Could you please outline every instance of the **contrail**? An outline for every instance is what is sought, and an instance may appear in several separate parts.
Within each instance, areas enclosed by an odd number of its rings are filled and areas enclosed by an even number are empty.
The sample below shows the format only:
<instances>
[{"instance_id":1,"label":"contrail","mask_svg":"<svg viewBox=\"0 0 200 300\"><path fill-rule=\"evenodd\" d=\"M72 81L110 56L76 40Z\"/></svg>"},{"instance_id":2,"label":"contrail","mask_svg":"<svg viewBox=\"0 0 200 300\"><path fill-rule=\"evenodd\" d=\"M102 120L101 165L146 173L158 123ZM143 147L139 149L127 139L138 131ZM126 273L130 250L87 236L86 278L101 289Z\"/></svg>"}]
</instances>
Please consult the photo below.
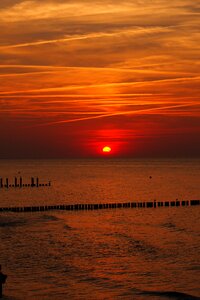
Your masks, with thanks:
<instances>
[{"instance_id":1,"label":"contrail","mask_svg":"<svg viewBox=\"0 0 200 300\"><path fill-rule=\"evenodd\" d=\"M127 29L109 32L100 32L84 34L81 35L67 36L61 38L55 39L38 41L22 43L18 44L9 45L1 46L0 49L4 50L8 49L25 47L43 45L48 44L61 43L71 41L82 40L94 38L108 37L121 35L122 34L132 34L137 35L142 33L151 32L167 32L172 30L168 28L164 28L160 26L156 26L158 27L151 27L147 29L148 28L138 27L133 29Z\"/></svg>"},{"instance_id":2,"label":"contrail","mask_svg":"<svg viewBox=\"0 0 200 300\"><path fill-rule=\"evenodd\" d=\"M24 90L0 92L0 95L14 94L27 93L48 92L59 91L78 90L88 88L108 87L122 86L131 86L144 85L148 85L154 83L176 82L186 81L199 80L200 76L193 76L191 77L180 77L163 79L159 79L143 81L125 82L121 82L103 83L99 84L77 85L65 86L61 87L45 88L40 89Z\"/></svg>"},{"instance_id":3,"label":"contrail","mask_svg":"<svg viewBox=\"0 0 200 300\"><path fill-rule=\"evenodd\" d=\"M188 104L173 105L161 107L152 108L137 110L132 111L120 112L111 113L92 116L81 118L79 118L67 120L58 121L45 123L32 126L28 126L28 128L32 127L39 127L55 125L62 124L77 122L80 122L88 120L105 118L115 116L124 115L128 115L141 114L146 112L157 111L162 110L175 108L188 107L192 105L197 105L193 103L186 103Z\"/></svg>"}]
</instances>

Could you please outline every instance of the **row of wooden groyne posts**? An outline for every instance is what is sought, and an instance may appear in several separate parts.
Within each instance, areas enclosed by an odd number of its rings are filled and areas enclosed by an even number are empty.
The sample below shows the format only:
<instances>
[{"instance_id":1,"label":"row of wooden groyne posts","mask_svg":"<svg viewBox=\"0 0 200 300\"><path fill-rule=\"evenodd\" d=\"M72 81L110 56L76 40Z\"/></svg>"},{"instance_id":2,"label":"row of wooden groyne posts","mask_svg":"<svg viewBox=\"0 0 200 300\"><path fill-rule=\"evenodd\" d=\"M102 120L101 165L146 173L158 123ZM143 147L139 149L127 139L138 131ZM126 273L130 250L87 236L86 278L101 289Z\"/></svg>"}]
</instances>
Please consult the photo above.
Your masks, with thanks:
<instances>
[{"instance_id":1,"label":"row of wooden groyne posts","mask_svg":"<svg viewBox=\"0 0 200 300\"><path fill-rule=\"evenodd\" d=\"M35 177L31 177L31 179L30 183L24 183L23 179L20 175L20 178L15 177L13 182L10 181L9 178L4 178L6 179L0 178L0 189L4 188L8 189L9 188L14 188L31 187L38 187L47 186L51 186L51 182L50 181L47 183L40 183L38 177L34 178Z\"/></svg>"},{"instance_id":2,"label":"row of wooden groyne posts","mask_svg":"<svg viewBox=\"0 0 200 300\"><path fill-rule=\"evenodd\" d=\"M168 207L193 206L200 205L200 200L183 200L181 201L178 200L174 201L157 201L139 202L135 202L115 203L111 203L89 204L79 204L57 205L35 206L12 207L0 207L0 212L37 212L41 211L60 210L76 211L85 210L96 210L107 209L128 208L147 208Z\"/></svg>"}]
</instances>

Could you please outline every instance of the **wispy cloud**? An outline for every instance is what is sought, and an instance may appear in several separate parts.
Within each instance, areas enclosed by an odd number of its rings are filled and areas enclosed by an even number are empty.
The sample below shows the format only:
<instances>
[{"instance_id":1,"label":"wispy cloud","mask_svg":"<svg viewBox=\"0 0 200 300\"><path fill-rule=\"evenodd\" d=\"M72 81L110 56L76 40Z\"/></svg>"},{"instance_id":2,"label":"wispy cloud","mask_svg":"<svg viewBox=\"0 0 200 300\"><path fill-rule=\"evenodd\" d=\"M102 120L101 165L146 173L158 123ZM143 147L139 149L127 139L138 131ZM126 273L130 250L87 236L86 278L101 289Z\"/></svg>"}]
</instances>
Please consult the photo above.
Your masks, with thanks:
<instances>
[{"instance_id":1,"label":"wispy cloud","mask_svg":"<svg viewBox=\"0 0 200 300\"><path fill-rule=\"evenodd\" d=\"M142 144L144 136L151 138L163 134L169 142L170 135L181 134L180 139L184 145L184 130L197 141L199 109L200 104L199 97L200 88L199 59L200 43L199 45L200 7L198 1L178 0L171 2L164 0L149 1L143 0L107 0L68 0L0 0L0 25L1 29L0 42L0 126L7 129L0 132L2 144L8 143L7 151L12 148L7 139L11 132L16 132L16 137L28 130L36 136L41 136L43 130L59 144L59 137L63 134L77 137L79 144L94 137L105 129L108 135L121 130L121 138L126 133L127 143L135 133ZM34 136L32 144L36 144Z\"/></svg>"}]
</instances>

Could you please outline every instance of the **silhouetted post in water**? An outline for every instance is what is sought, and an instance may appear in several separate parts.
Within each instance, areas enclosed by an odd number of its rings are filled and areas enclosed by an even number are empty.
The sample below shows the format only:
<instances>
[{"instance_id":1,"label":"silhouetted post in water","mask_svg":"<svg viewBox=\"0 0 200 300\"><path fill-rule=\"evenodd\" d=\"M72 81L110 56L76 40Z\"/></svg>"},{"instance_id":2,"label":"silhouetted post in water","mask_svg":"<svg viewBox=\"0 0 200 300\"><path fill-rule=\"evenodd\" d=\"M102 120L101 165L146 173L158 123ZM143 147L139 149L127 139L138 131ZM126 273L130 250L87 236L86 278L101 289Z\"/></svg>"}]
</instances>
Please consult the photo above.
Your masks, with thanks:
<instances>
[{"instance_id":1,"label":"silhouetted post in water","mask_svg":"<svg viewBox=\"0 0 200 300\"><path fill-rule=\"evenodd\" d=\"M7 275L3 274L1 271L1 264L0 267L0 298L2 298L3 294L3 285L6 281L7 277Z\"/></svg>"},{"instance_id":2,"label":"silhouetted post in water","mask_svg":"<svg viewBox=\"0 0 200 300\"><path fill-rule=\"evenodd\" d=\"M15 176L15 187L17 187L17 178Z\"/></svg>"},{"instance_id":3,"label":"silhouetted post in water","mask_svg":"<svg viewBox=\"0 0 200 300\"><path fill-rule=\"evenodd\" d=\"M22 186L22 177L20 177L20 189Z\"/></svg>"},{"instance_id":4,"label":"silhouetted post in water","mask_svg":"<svg viewBox=\"0 0 200 300\"><path fill-rule=\"evenodd\" d=\"M0 188L3 188L3 180L4 179L0 178Z\"/></svg>"},{"instance_id":5,"label":"silhouetted post in water","mask_svg":"<svg viewBox=\"0 0 200 300\"><path fill-rule=\"evenodd\" d=\"M36 185L38 188L39 184L39 178L37 176L36 181Z\"/></svg>"},{"instance_id":6,"label":"silhouetted post in water","mask_svg":"<svg viewBox=\"0 0 200 300\"><path fill-rule=\"evenodd\" d=\"M6 187L8 188L9 187L8 178L6 178Z\"/></svg>"},{"instance_id":7,"label":"silhouetted post in water","mask_svg":"<svg viewBox=\"0 0 200 300\"><path fill-rule=\"evenodd\" d=\"M35 186L34 182L34 178L32 176L31 179L31 187L34 187Z\"/></svg>"}]
</instances>

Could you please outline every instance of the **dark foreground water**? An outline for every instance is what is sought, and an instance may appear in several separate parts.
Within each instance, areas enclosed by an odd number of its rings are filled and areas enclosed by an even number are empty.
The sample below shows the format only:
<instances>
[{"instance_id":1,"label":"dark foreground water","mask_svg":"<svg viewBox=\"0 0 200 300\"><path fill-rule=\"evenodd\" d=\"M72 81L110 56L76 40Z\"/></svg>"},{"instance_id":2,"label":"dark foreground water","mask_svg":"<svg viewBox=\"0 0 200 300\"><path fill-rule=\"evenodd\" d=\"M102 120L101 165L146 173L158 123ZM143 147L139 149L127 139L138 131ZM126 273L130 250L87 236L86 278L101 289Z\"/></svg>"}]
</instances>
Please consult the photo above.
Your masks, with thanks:
<instances>
[{"instance_id":1,"label":"dark foreground water","mask_svg":"<svg viewBox=\"0 0 200 300\"><path fill-rule=\"evenodd\" d=\"M179 207L175 208L139 209L127 209L92 211L60 211L29 213L0 213L0 262L3 267L3 271L8 274L8 279L4 289L5 299L139 299L199 299L200 295L200 249L199 217L200 207ZM54 161L0 161L0 176L12 178L16 176L23 176L24 181L30 182L30 176L39 176L43 182L52 181L52 187L31 188L0 190L0 206L47 204L115 202L158 200L193 199L199 199L200 171L199 160L162 160L143 161L125 160L88 160Z\"/></svg>"}]
</instances>

